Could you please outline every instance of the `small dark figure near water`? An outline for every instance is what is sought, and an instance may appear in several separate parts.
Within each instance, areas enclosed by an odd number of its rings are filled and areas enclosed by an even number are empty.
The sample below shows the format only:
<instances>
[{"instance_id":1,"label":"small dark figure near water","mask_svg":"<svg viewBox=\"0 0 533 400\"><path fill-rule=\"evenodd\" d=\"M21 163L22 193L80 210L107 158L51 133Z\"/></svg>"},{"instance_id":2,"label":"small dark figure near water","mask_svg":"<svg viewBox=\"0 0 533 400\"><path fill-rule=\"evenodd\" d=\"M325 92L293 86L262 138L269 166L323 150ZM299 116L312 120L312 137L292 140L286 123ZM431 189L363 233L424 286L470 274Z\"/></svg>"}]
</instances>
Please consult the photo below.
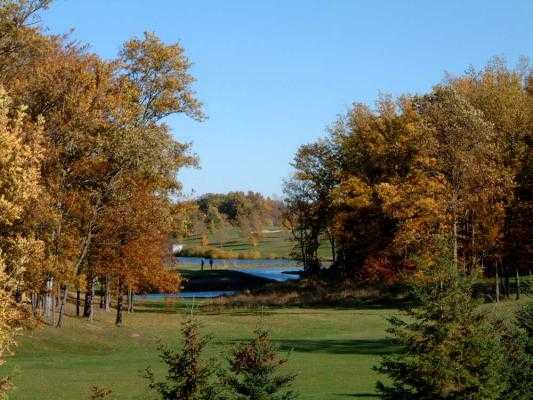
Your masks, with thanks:
<instances>
[{"instance_id":1,"label":"small dark figure near water","mask_svg":"<svg viewBox=\"0 0 533 400\"><path fill-rule=\"evenodd\" d=\"M209 258L210 269L212 270L213 268L213 258Z\"/></svg>"},{"instance_id":2,"label":"small dark figure near water","mask_svg":"<svg viewBox=\"0 0 533 400\"><path fill-rule=\"evenodd\" d=\"M205 263L203 257L201 260L201 271L205 270L204 269L204 267Z\"/></svg>"}]
</instances>

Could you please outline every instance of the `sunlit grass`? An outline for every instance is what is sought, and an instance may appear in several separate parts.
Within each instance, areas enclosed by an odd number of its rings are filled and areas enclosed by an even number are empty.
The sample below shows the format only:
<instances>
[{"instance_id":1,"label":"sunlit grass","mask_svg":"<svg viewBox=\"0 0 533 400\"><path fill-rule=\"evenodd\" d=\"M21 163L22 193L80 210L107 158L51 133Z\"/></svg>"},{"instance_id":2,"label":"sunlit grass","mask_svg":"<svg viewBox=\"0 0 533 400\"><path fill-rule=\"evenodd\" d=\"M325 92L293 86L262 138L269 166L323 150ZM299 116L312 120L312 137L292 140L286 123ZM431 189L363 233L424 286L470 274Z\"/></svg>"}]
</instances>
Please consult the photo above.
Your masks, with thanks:
<instances>
[{"instance_id":1,"label":"sunlit grass","mask_svg":"<svg viewBox=\"0 0 533 400\"><path fill-rule=\"evenodd\" d=\"M223 237L213 234L209 235L209 246L225 251L241 254L259 252L261 257L268 258L289 258L294 245L289 231L278 227L270 227L265 229L262 238L256 246L252 246L246 238L241 233L239 229L231 226ZM327 241L323 241L319 249L319 256L324 259L329 259L332 255ZM182 241L185 246L201 246L201 241L199 236L192 236Z\"/></svg>"},{"instance_id":2,"label":"sunlit grass","mask_svg":"<svg viewBox=\"0 0 533 400\"><path fill-rule=\"evenodd\" d=\"M113 326L113 315L97 312L95 321L91 323L71 317L67 318L64 329L45 328L23 335L16 355L2 369L15 372L15 387L11 400L39 399L84 399L93 383L111 388L119 399L151 399L141 374L143 369L149 365L162 372L156 348L159 340L166 343L175 343L185 311L184 302L146 302L135 312L125 316L126 326L119 328ZM210 356L219 356L236 341L248 339L259 322L271 328L276 342L285 351L290 352L289 370L298 373L296 387L304 399L342 399L354 395L363 399L373 397L375 380L379 377L372 370L380 356L395 349L385 336L386 318L395 311L387 309L349 310L343 309L283 309L256 311L242 309L234 311L196 311L206 333L212 334L215 339L209 350Z\"/></svg>"}]
</instances>

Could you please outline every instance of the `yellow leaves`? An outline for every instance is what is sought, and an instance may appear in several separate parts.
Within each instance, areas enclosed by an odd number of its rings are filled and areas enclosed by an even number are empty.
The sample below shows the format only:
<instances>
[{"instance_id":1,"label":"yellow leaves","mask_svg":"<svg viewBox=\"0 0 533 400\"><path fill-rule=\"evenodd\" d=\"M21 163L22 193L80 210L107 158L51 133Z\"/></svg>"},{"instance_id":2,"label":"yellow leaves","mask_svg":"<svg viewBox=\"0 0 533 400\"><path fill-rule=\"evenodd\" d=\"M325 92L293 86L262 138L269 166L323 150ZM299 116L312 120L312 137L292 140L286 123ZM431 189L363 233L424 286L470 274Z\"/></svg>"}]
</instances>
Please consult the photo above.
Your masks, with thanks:
<instances>
[{"instance_id":1,"label":"yellow leaves","mask_svg":"<svg viewBox=\"0 0 533 400\"><path fill-rule=\"evenodd\" d=\"M40 127L27 127L24 123L24 114L21 110L17 110L15 120L9 117L11 101L3 89L0 89L0 225L11 225L20 218L24 209L30 201L38 196L40 190L39 181L40 177L39 164L41 158L40 149L35 138L40 135ZM33 135L25 131L25 129L34 129Z\"/></svg>"},{"instance_id":2,"label":"yellow leaves","mask_svg":"<svg viewBox=\"0 0 533 400\"><path fill-rule=\"evenodd\" d=\"M421 171L414 170L405 178L394 183L382 183L376 186L376 192L382 204L383 212L398 221L397 230L395 234L394 241L397 249L401 251L411 248L420 248L420 245L434 234L445 230L449 223L448 202L449 197L448 187L441 175L428 175Z\"/></svg>"},{"instance_id":3,"label":"yellow leaves","mask_svg":"<svg viewBox=\"0 0 533 400\"><path fill-rule=\"evenodd\" d=\"M401 201L401 195L398 190L396 186L390 183L384 183L378 184L376 188L376 192L378 196L382 201L385 209L392 209L393 205L394 205Z\"/></svg>"},{"instance_id":4,"label":"yellow leaves","mask_svg":"<svg viewBox=\"0 0 533 400\"><path fill-rule=\"evenodd\" d=\"M196 98L191 88L194 78L188 72L191 64L186 56L183 48L178 44L165 45L154 33L145 32L143 39L134 38L125 43L121 52L121 57L120 61L126 77L139 88L138 99L139 104L143 110L142 121L157 121L166 116L175 113L184 113L190 117L202 121L205 117L202 111L202 105Z\"/></svg>"},{"instance_id":5,"label":"yellow leaves","mask_svg":"<svg viewBox=\"0 0 533 400\"><path fill-rule=\"evenodd\" d=\"M347 207L354 209L359 209L367 207L371 205L373 191L371 187L359 178L355 177L350 177L342 182L333 192L332 196L334 203L340 206Z\"/></svg>"}]
</instances>

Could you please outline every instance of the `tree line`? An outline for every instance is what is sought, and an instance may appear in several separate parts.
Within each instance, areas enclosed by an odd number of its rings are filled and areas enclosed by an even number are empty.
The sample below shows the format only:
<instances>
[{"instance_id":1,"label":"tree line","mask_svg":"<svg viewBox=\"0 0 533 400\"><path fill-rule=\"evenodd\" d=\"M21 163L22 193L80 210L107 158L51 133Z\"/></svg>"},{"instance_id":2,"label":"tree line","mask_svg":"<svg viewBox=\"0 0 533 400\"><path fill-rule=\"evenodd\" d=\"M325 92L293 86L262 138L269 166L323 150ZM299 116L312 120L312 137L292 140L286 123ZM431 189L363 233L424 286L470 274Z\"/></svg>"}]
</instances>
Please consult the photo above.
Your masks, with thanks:
<instances>
[{"instance_id":1,"label":"tree line","mask_svg":"<svg viewBox=\"0 0 533 400\"><path fill-rule=\"evenodd\" d=\"M246 192L237 191L224 194L220 193L207 193L194 200L182 202L181 206L187 209L183 223L183 228L180 232L185 236L195 236L200 239L202 246L215 245L222 246L227 240L227 236L231 228L237 228L252 247L256 247L263 236L263 230L267 227L278 227L282 225L284 209L282 201L274 199L252 191ZM210 244L210 236L215 240Z\"/></svg>"},{"instance_id":2,"label":"tree line","mask_svg":"<svg viewBox=\"0 0 533 400\"><path fill-rule=\"evenodd\" d=\"M533 99L533 73L526 59L521 60L517 68L509 68L501 58L494 58L481 70L470 68L466 73L456 76L449 75L426 94L380 97L374 107L356 102L330 125L326 137L300 147L293 161L294 173L284 186L291 230L296 241L295 253L310 273L318 272L321 265L317 253L320 240L329 239L333 256L332 270L344 277L392 282L409 273L423 271L435 256L437 239L443 235L451 236L455 264L460 270L468 271L481 264L486 274L508 277L530 273L532 266L531 221L533 217L532 181Z\"/></svg>"},{"instance_id":3,"label":"tree line","mask_svg":"<svg viewBox=\"0 0 533 400\"><path fill-rule=\"evenodd\" d=\"M108 310L112 295L117 298L117 324L122 323L123 297L136 291L159 289L176 291L179 287L179 276L168 269L170 235L180 229L179 223L182 210L173 200L182 188L176 176L180 168L196 165L197 161L188 144L176 141L164 119L174 113L200 121L204 119L201 105L192 88L194 79L190 72L191 63L180 44L164 44L153 32L125 41L115 59L105 60L90 51L88 47L71 39L68 35L51 35L39 24L39 12L50 5L50 0L5 0L0 3L0 243L1 287L19 303L23 298L31 299L33 314L61 327L68 292L77 292L76 313L92 319L95 290L104 291L102 308ZM60 315L55 319L56 306Z\"/></svg>"}]
</instances>

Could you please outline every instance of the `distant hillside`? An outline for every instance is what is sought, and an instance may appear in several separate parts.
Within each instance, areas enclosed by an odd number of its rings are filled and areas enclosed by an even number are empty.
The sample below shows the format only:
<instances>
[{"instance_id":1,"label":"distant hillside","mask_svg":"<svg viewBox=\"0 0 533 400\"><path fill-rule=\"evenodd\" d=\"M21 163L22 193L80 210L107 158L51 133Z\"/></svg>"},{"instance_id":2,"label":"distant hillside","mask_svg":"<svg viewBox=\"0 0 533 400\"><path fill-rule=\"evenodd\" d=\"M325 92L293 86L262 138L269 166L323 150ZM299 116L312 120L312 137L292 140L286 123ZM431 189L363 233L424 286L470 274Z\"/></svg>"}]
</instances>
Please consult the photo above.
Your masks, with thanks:
<instances>
[{"instance_id":1,"label":"distant hillside","mask_svg":"<svg viewBox=\"0 0 533 400\"><path fill-rule=\"evenodd\" d=\"M280 227L268 227L262 230L262 237L258 242L257 246L252 246L237 227L230 226L225 230L223 236L219 233L215 234L208 234L209 244L207 248L202 246L201 239L201 235L193 235L186 239L181 241L184 246L185 252L194 252L187 255L203 255L201 251L214 250L216 258L236 258L240 256L242 258L290 258L290 253L295 243L290 238L290 232ZM323 242L319 250L320 256L324 259L328 259L332 256L329 247L329 243Z\"/></svg>"}]
</instances>

